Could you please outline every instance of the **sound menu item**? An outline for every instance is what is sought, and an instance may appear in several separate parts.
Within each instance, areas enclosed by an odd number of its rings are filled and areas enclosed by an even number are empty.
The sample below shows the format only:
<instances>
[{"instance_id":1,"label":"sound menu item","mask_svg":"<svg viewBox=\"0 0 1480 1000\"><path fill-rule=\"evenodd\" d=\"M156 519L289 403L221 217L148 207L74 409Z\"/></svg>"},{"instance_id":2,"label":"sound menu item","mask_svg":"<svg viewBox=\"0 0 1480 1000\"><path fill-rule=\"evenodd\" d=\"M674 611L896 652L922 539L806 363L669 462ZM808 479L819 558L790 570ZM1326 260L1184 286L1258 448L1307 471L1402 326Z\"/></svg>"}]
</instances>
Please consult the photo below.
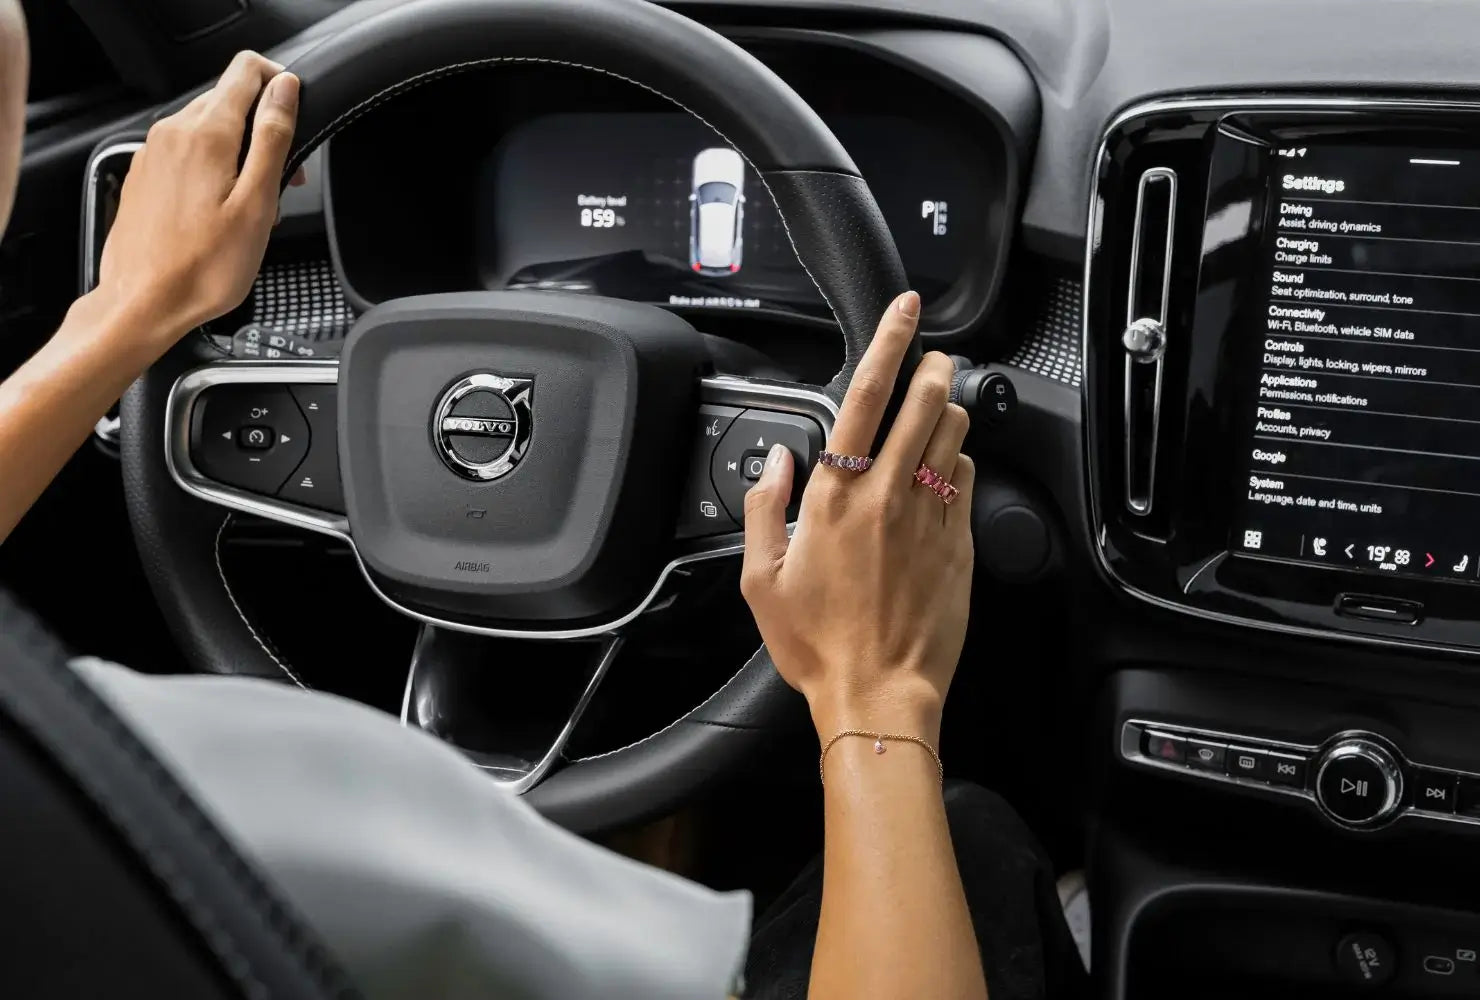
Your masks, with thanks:
<instances>
[{"instance_id":1,"label":"sound menu item","mask_svg":"<svg viewBox=\"0 0 1480 1000\"><path fill-rule=\"evenodd\" d=\"M1235 524L1228 546L1235 552L1386 573L1480 582L1480 151L1373 146L1296 146L1272 151L1265 251L1269 280L1254 329L1247 330L1248 388L1238 418L1249 430L1239 470Z\"/></svg>"}]
</instances>

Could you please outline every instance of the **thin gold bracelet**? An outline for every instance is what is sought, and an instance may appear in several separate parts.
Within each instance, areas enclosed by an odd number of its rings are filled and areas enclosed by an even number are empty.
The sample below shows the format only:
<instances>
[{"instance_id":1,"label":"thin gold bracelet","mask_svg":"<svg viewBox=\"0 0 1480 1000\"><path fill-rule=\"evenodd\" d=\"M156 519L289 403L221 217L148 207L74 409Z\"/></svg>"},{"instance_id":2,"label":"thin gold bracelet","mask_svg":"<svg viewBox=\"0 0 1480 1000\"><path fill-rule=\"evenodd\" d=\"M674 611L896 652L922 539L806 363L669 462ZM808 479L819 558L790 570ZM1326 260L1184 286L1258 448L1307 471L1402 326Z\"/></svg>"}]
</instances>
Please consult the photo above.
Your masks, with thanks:
<instances>
[{"instance_id":1,"label":"thin gold bracelet","mask_svg":"<svg viewBox=\"0 0 1480 1000\"><path fill-rule=\"evenodd\" d=\"M819 762L819 777L825 784L825 763L828 753L837 742L846 737L866 737L874 739L874 753L883 754L886 750L885 741L891 741L915 744L923 748L929 753L937 768L939 778L942 784L944 776L942 761L936 749L925 739L912 735L885 733L860 730L843 730L829 739L822 749Z\"/></svg>"}]
</instances>

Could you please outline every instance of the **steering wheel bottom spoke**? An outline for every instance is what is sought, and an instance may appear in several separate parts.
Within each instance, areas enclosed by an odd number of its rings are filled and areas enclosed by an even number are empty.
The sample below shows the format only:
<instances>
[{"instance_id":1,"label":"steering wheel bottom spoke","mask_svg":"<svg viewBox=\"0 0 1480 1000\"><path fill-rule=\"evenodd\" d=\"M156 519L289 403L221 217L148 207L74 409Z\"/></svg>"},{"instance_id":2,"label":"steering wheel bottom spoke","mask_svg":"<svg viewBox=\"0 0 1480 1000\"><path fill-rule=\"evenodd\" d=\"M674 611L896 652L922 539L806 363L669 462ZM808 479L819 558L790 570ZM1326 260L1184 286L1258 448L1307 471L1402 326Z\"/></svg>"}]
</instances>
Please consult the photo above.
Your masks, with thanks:
<instances>
[{"instance_id":1,"label":"steering wheel bottom spoke","mask_svg":"<svg viewBox=\"0 0 1480 1000\"><path fill-rule=\"evenodd\" d=\"M567 743L624 643L618 635L540 648L539 692L529 690L535 679L528 671L515 672L507 669L511 651L486 639L424 625L417 641L407 677L401 712L402 725L424 730L459 750L498 784L517 794L525 794L562 763Z\"/></svg>"}]
</instances>

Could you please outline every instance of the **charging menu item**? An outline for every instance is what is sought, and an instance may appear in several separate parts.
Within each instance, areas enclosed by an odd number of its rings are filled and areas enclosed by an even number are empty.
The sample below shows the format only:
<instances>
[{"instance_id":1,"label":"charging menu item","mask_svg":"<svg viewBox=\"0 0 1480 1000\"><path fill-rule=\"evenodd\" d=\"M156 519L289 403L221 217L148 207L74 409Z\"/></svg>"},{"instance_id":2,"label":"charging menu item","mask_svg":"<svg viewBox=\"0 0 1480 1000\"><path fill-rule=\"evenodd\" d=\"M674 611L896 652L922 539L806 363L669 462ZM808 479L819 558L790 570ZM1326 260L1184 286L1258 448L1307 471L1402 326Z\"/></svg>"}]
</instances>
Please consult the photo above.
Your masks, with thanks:
<instances>
[{"instance_id":1,"label":"charging menu item","mask_svg":"<svg viewBox=\"0 0 1480 1000\"><path fill-rule=\"evenodd\" d=\"M1480 582L1480 151L1314 145L1271 150L1269 205L1263 245L1269 280L1246 346L1248 388L1236 417L1249 430L1239 469L1231 551L1385 573Z\"/></svg>"}]
</instances>

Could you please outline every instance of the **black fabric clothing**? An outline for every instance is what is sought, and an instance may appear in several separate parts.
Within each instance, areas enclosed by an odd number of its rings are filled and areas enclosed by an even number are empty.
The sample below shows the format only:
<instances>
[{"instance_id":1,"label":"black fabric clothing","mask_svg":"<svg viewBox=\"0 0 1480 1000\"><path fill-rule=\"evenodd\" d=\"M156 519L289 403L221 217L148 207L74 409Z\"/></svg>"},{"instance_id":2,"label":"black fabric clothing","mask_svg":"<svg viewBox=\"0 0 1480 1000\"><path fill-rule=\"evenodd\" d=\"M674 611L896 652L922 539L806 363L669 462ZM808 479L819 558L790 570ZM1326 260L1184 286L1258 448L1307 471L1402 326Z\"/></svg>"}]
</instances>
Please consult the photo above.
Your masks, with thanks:
<instances>
[{"instance_id":1,"label":"black fabric clothing","mask_svg":"<svg viewBox=\"0 0 1480 1000\"><path fill-rule=\"evenodd\" d=\"M1046 854L1017 813L1001 797L979 786L951 781L944 792L951 835L981 954L991 1000L1079 1000L1088 994L1088 978L1060 907L1054 873ZM747 1000L803 1000L806 996L822 896L822 862L818 857L757 921L747 965Z\"/></svg>"}]
</instances>

